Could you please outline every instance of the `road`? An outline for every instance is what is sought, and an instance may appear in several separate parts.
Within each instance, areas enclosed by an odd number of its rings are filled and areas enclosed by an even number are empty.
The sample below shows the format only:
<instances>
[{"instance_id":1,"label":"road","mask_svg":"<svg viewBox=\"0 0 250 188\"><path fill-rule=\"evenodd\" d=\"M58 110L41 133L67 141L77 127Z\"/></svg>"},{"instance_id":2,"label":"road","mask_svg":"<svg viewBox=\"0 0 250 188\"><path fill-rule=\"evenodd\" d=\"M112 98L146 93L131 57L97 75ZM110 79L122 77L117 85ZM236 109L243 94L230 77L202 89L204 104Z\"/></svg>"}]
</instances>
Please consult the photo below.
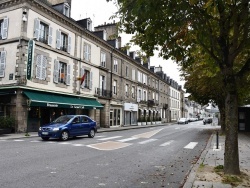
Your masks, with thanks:
<instances>
[{"instance_id":1,"label":"road","mask_svg":"<svg viewBox=\"0 0 250 188\"><path fill-rule=\"evenodd\" d=\"M95 138L81 137L69 140L65 142L57 140L42 141L39 137L26 138L22 139L0 140L1 155L0 156L0 188L28 188L32 187L75 188L121 188L135 188L143 187L147 188L158 187L177 188L181 187L192 166L197 160L204 148L212 132L213 127L209 125L202 125L202 121L198 121L183 125L172 125L149 128L125 130L121 131L97 133Z\"/></svg>"}]
</instances>

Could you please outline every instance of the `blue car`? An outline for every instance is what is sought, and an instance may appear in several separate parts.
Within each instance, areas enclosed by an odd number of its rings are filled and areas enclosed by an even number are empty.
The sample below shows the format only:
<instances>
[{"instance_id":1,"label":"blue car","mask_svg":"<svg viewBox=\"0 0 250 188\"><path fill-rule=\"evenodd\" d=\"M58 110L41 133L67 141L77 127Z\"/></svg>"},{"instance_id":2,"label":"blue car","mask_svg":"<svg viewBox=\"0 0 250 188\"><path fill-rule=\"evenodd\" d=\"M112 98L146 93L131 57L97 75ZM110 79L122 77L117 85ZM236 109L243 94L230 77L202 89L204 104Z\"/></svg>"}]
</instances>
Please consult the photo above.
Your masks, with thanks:
<instances>
[{"instance_id":1,"label":"blue car","mask_svg":"<svg viewBox=\"0 0 250 188\"><path fill-rule=\"evenodd\" d=\"M92 138L94 137L97 130L96 123L96 122L89 117L85 115L63 115L65 116L61 116L50 123L40 127L38 132L38 136L42 138L44 140L49 140L49 138L58 138L64 141L68 140L70 136L71 137L74 137L84 135L88 135L88 137Z\"/></svg>"}]
</instances>

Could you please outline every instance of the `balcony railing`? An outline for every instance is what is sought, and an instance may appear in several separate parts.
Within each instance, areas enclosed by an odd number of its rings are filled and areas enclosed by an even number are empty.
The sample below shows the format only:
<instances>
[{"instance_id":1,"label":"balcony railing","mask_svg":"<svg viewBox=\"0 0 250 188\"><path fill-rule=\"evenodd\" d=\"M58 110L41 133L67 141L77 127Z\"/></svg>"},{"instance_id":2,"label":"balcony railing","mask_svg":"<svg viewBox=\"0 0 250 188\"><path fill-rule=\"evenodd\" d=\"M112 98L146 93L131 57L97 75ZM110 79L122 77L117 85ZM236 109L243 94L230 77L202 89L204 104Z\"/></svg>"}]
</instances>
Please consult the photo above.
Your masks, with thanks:
<instances>
[{"instance_id":1,"label":"balcony railing","mask_svg":"<svg viewBox=\"0 0 250 188\"><path fill-rule=\"evenodd\" d=\"M98 97L102 97L111 98L112 91L103 89L101 88L97 88L95 89L95 93Z\"/></svg>"},{"instance_id":2,"label":"balcony railing","mask_svg":"<svg viewBox=\"0 0 250 188\"><path fill-rule=\"evenodd\" d=\"M151 107L155 105L155 101L153 100L148 100L148 106Z\"/></svg>"}]
</instances>

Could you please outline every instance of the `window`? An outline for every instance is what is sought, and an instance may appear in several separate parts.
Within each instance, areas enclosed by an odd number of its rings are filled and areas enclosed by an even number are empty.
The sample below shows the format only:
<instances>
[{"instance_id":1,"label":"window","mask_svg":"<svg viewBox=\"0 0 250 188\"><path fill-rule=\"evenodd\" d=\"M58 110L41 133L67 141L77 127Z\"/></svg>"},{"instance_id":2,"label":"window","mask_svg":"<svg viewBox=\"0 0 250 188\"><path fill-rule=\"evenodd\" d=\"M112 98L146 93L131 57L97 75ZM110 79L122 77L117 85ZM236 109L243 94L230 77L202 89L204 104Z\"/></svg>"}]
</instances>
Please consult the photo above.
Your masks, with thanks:
<instances>
[{"instance_id":1,"label":"window","mask_svg":"<svg viewBox=\"0 0 250 188\"><path fill-rule=\"evenodd\" d=\"M132 73L132 80L135 80L135 76L136 78L135 74L135 70L133 68Z\"/></svg>"},{"instance_id":2,"label":"window","mask_svg":"<svg viewBox=\"0 0 250 188\"><path fill-rule=\"evenodd\" d=\"M114 72L118 72L118 63L116 59L115 58L113 68Z\"/></svg>"},{"instance_id":3,"label":"window","mask_svg":"<svg viewBox=\"0 0 250 188\"><path fill-rule=\"evenodd\" d=\"M40 80L44 80L46 79L46 75L47 61L47 57L43 55L37 55L36 66L36 78Z\"/></svg>"},{"instance_id":4,"label":"window","mask_svg":"<svg viewBox=\"0 0 250 188\"><path fill-rule=\"evenodd\" d=\"M128 84L126 84L125 87L125 94L127 98L128 96Z\"/></svg>"},{"instance_id":5,"label":"window","mask_svg":"<svg viewBox=\"0 0 250 188\"><path fill-rule=\"evenodd\" d=\"M132 92L131 90L132 95L132 98L135 98L135 88L136 87L132 86Z\"/></svg>"},{"instance_id":6,"label":"window","mask_svg":"<svg viewBox=\"0 0 250 188\"><path fill-rule=\"evenodd\" d=\"M68 85L70 85L70 65L60 61L56 60L55 59L54 68L54 82L56 83L60 83Z\"/></svg>"},{"instance_id":7,"label":"window","mask_svg":"<svg viewBox=\"0 0 250 188\"><path fill-rule=\"evenodd\" d=\"M139 70L138 72L138 82L142 82L141 77L142 74Z\"/></svg>"},{"instance_id":8,"label":"window","mask_svg":"<svg viewBox=\"0 0 250 188\"><path fill-rule=\"evenodd\" d=\"M59 30L57 30L56 35L56 45L57 49L59 49L66 52L70 53L71 49L71 37L68 35L64 33L63 33Z\"/></svg>"},{"instance_id":9,"label":"window","mask_svg":"<svg viewBox=\"0 0 250 188\"><path fill-rule=\"evenodd\" d=\"M90 61L91 59L91 46L90 45L85 43L84 46L84 58L86 61Z\"/></svg>"},{"instance_id":10,"label":"window","mask_svg":"<svg viewBox=\"0 0 250 188\"><path fill-rule=\"evenodd\" d=\"M91 90L92 88L92 83L93 73L88 70L87 70L83 68L81 68L81 75L84 76L84 80L81 86L82 88L86 88Z\"/></svg>"},{"instance_id":11,"label":"window","mask_svg":"<svg viewBox=\"0 0 250 188\"><path fill-rule=\"evenodd\" d=\"M117 94L117 80L114 80L113 83L113 93L116 94Z\"/></svg>"},{"instance_id":12,"label":"window","mask_svg":"<svg viewBox=\"0 0 250 188\"><path fill-rule=\"evenodd\" d=\"M142 97L142 92L139 88L138 91L138 97L140 101L142 99L141 95Z\"/></svg>"},{"instance_id":13,"label":"window","mask_svg":"<svg viewBox=\"0 0 250 188\"><path fill-rule=\"evenodd\" d=\"M147 93L145 89L143 92L143 100L146 101L147 101Z\"/></svg>"},{"instance_id":14,"label":"window","mask_svg":"<svg viewBox=\"0 0 250 188\"><path fill-rule=\"evenodd\" d=\"M129 75L129 70L128 66L126 66L125 73L126 77L130 76Z\"/></svg>"},{"instance_id":15,"label":"window","mask_svg":"<svg viewBox=\"0 0 250 188\"><path fill-rule=\"evenodd\" d=\"M9 21L7 17L3 19L0 19L0 39L7 39L8 29L8 23Z\"/></svg>"},{"instance_id":16,"label":"window","mask_svg":"<svg viewBox=\"0 0 250 188\"><path fill-rule=\"evenodd\" d=\"M36 39L37 40L46 44L51 45L52 45L52 27L51 27L46 24L42 22L38 19L35 19L34 30L34 36Z\"/></svg>"},{"instance_id":17,"label":"window","mask_svg":"<svg viewBox=\"0 0 250 188\"><path fill-rule=\"evenodd\" d=\"M65 3L64 7L63 14L68 17L69 17L70 8L69 10L69 8Z\"/></svg>"},{"instance_id":18,"label":"window","mask_svg":"<svg viewBox=\"0 0 250 188\"><path fill-rule=\"evenodd\" d=\"M4 77L5 75L6 60L6 51L1 51L0 54L0 77Z\"/></svg>"},{"instance_id":19,"label":"window","mask_svg":"<svg viewBox=\"0 0 250 188\"><path fill-rule=\"evenodd\" d=\"M102 67L106 67L106 53L102 52L101 53L101 65Z\"/></svg>"}]
</instances>

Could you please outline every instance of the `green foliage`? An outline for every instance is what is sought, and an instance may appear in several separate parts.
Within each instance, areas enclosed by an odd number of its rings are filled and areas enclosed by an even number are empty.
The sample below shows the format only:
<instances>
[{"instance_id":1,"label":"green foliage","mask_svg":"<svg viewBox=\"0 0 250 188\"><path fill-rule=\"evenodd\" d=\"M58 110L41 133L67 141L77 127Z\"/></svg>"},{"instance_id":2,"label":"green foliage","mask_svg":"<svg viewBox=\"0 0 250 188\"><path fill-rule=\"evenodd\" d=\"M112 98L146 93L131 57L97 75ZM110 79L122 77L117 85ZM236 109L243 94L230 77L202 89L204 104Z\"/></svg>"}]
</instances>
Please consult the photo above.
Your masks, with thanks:
<instances>
[{"instance_id":1,"label":"green foliage","mask_svg":"<svg viewBox=\"0 0 250 188\"><path fill-rule=\"evenodd\" d=\"M12 117L0 117L0 128L5 129L3 128L8 128L13 129L15 125L15 119Z\"/></svg>"},{"instance_id":2,"label":"green foliage","mask_svg":"<svg viewBox=\"0 0 250 188\"><path fill-rule=\"evenodd\" d=\"M214 168L215 172L218 172L216 173L221 172L222 172L224 168L224 166L223 165L219 165L215 167Z\"/></svg>"},{"instance_id":3,"label":"green foliage","mask_svg":"<svg viewBox=\"0 0 250 188\"><path fill-rule=\"evenodd\" d=\"M223 183L229 184L237 186L238 183L242 182L242 179L240 177L236 176L225 175L222 180Z\"/></svg>"}]
</instances>

